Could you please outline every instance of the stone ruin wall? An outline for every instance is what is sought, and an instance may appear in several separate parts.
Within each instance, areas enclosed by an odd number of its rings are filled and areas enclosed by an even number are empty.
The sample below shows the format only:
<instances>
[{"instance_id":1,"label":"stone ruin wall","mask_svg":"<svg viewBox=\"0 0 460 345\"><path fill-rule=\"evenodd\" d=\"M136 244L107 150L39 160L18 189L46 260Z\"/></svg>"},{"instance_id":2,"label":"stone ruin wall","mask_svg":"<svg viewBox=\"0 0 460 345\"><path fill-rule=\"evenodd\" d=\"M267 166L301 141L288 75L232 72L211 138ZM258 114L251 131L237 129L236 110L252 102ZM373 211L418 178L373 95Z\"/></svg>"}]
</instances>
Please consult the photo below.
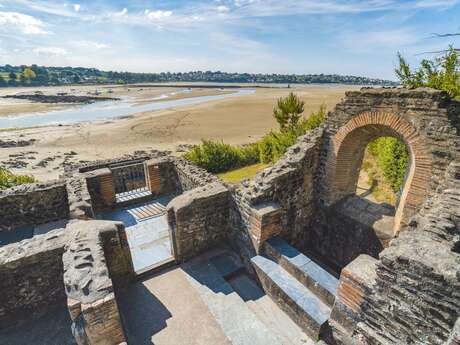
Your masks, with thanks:
<instances>
[{"instance_id":1,"label":"stone ruin wall","mask_svg":"<svg viewBox=\"0 0 460 345\"><path fill-rule=\"evenodd\" d=\"M67 238L64 230L60 229L20 242L0 247L0 330L32 317L37 317L48 311L50 307L65 306L66 297L64 288L62 255L64 251L64 246Z\"/></svg>"},{"instance_id":2,"label":"stone ruin wall","mask_svg":"<svg viewBox=\"0 0 460 345\"><path fill-rule=\"evenodd\" d=\"M159 167L159 189L179 195L168 207L168 219L174 232L179 261L188 259L213 246L230 245L246 260L259 251L266 239L278 234L301 250L313 251L333 258L339 251L341 238L326 228L325 210L333 211L327 203L326 160L331 137L347 119L362 112L374 109L397 112L411 119L418 118L420 131L427 135L434 160L429 196L417 216L413 218L391 245L380 254L380 260L362 254L360 249L352 255L358 257L342 270L339 292L331 321L336 338L344 344L392 344L397 338L400 344L432 344L453 345L442 341L456 337L452 330L459 312L459 235L458 231L460 192L458 159L459 143L450 122L456 126L454 112L460 109L457 104L450 104L440 92L391 90L364 90L348 93L346 98L329 117L326 125L305 135L272 167L258 174L253 180L236 187L222 183L215 177L179 158L160 156L145 157L145 165ZM121 339L118 313L112 287L129 280L132 273L127 257L126 238L121 227L87 221L82 225L56 231L67 245L59 241L52 233L0 248L0 271L17 280L24 274L32 286L40 287L36 276L28 276L28 269L50 272L56 284L47 288L58 291L66 280L68 306L79 337L95 338L100 331ZM76 173L68 173L67 189L72 218L91 218L94 207L89 197L94 191L86 179L94 170L107 168L109 162L86 166ZM18 289L7 294L9 304L3 303L17 320L27 311L40 309L47 299L42 290L26 292L39 298L28 305ZM92 264L73 257L78 251L72 242L85 244L94 257L105 258L107 264ZM95 283L104 285L100 295L82 284L87 277L93 280L94 272L103 272L102 280ZM37 248L37 255L46 256L38 262L20 250L22 246ZM103 322L108 325L107 329L90 328ZM56 298L61 300L67 297L61 292ZM17 251L17 260L8 258ZM356 250L351 241L349 250ZM52 270L46 265L54 262ZM56 249L48 250L56 242ZM0 310L0 317L8 313ZM169 181L163 187L160 181ZM61 257L65 250L63 265Z\"/></svg>"},{"instance_id":3,"label":"stone ruin wall","mask_svg":"<svg viewBox=\"0 0 460 345\"><path fill-rule=\"evenodd\" d=\"M381 252L378 260L366 255L361 255L342 270L338 294L330 322L338 344L382 345L393 344L420 344L457 345L460 338L458 331L460 308L460 235L459 231L460 215L460 162L452 162L448 167L443 185L439 188L438 193L428 200L424 209L412 219L410 226L391 242L390 246Z\"/></svg>"},{"instance_id":4,"label":"stone ruin wall","mask_svg":"<svg viewBox=\"0 0 460 345\"><path fill-rule=\"evenodd\" d=\"M230 215L230 223L231 231L230 235L231 243L237 251L241 254L248 269L252 270L249 259L259 252L266 239L279 234L299 248L305 247L307 236L306 230L315 212L314 179L314 174L319 163L319 153L324 128L319 128L298 139L295 145L290 148L283 158L272 167L260 172L252 181L248 181L237 187L229 187L232 193Z\"/></svg>"},{"instance_id":5,"label":"stone ruin wall","mask_svg":"<svg viewBox=\"0 0 460 345\"><path fill-rule=\"evenodd\" d=\"M458 134L458 114L460 110L460 102L451 101L445 92L428 89L407 90L403 89L363 89L359 91L346 92L346 97L328 117L321 155L321 162L317 176L316 190L318 207L314 222L309 232L310 236L309 243L313 245L311 249L326 257L331 253L337 253L336 257L330 257L332 264L340 269L360 254L366 253L375 257L377 251L370 249L376 246L374 230L345 215L336 213L333 196L334 182L342 176L336 176L333 181L328 181L329 155L333 149L334 135L354 118L361 114L372 112L368 119L376 119L376 126L365 124L366 117L355 125L359 131L359 126L367 125L366 133L380 133L386 135L397 135L396 131L386 126L378 125L378 123L388 123L396 128L395 122L398 117L412 125L418 136L416 144L424 148L427 152L417 152L418 156L424 156L431 161L429 169L416 167L418 174L413 182L414 199L418 203L415 209L407 209L407 214L401 223L404 228L410 217L423 209L423 204L443 183L446 170L450 162L460 159L460 142Z\"/></svg>"},{"instance_id":6,"label":"stone ruin wall","mask_svg":"<svg viewBox=\"0 0 460 345\"><path fill-rule=\"evenodd\" d=\"M31 225L36 225L68 218L69 212L68 198L65 181L57 181L44 184L31 184L23 185L0 191L0 231L9 231L22 226Z\"/></svg>"}]
</instances>

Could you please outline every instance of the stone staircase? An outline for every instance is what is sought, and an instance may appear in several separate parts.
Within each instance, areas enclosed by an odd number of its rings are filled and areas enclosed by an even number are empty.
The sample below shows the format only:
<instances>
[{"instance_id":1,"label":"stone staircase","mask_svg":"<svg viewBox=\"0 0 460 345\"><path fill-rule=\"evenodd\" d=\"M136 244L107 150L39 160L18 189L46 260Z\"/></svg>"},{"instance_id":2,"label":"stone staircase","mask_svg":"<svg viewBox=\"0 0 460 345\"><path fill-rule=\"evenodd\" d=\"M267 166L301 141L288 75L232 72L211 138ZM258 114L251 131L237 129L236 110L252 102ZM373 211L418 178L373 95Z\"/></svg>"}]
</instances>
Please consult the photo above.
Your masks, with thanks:
<instances>
[{"instance_id":1,"label":"stone staircase","mask_svg":"<svg viewBox=\"0 0 460 345\"><path fill-rule=\"evenodd\" d=\"M245 274L241 263L227 255L213 257L192 264L185 269L189 281L199 294L201 298L231 343L235 345L312 345L316 343L306 335L290 318L262 291L258 285Z\"/></svg>"},{"instance_id":2,"label":"stone staircase","mask_svg":"<svg viewBox=\"0 0 460 345\"><path fill-rule=\"evenodd\" d=\"M266 241L263 254L255 256L251 260L260 281L265 291L291 318L297 324L310 336L314 339L320 339L325 337L329 329L328 321L335 298L339 280L313 261L280 238L274 238Z\"/></svg>"}]
</instances>

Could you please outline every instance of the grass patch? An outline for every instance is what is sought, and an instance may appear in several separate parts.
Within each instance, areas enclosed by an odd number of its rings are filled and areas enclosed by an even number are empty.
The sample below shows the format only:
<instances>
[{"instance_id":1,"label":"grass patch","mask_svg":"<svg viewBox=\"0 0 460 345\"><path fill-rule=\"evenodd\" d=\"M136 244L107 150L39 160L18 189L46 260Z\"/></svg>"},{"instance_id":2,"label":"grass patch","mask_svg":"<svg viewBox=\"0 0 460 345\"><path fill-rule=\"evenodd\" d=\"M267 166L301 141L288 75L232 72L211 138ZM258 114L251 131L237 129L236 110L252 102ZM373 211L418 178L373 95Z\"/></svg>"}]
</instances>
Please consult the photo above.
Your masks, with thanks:
<instances>
[{"instance_id":1,"label":"grass patch","mask_svg":"<svg viewBox=\"0 0 460 345\"><path fill-rule=\"evenodd\" d=\"M36 182L35 178L31 176L25 175L16 175L12 173L8 170L3 168L0 168L0 190L23 184L31 183Z\"/></svg>"},{"instance_id":2,"label":"grass patch","mask_svg":"<svg viewBox=\"0 0 460 345\"><path fill-rule=\"evenodd\" d=\"M260 163L255 164L251 165L241 168L237 169L216 175L220 178L225 182L235 184L240 182L246 179L250 179L256 175L259 172L270 166L270 164Z\"/></svg>"}]
</instances>

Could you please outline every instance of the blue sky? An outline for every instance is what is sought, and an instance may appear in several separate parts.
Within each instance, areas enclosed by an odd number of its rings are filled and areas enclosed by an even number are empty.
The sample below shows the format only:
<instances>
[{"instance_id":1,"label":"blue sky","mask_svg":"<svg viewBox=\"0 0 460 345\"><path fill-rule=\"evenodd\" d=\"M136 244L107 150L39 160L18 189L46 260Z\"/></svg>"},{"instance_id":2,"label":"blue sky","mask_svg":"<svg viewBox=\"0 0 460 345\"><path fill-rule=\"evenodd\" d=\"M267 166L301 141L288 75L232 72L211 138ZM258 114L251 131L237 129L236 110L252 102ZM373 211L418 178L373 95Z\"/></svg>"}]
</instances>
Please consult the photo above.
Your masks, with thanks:
<instances>
[{"instance_id":1,"label":"blue sky","mask_svg":"<svg viewBox=\"0 0 460 345\"><path fill-rule=\"evenodd\" d=\"M143 72L206 70L219 70L231 72L276 73L326 73L349 74L394 79L393 69L396 63L396 54L399 50L414 64L422 58L418 53L446 48L449 43L460 43L460 38L434 39L432 33L460 32L460 0L408 0L404 1L384 0L207 0L91 0L48 1L44 0L0 0L0 64L26 64L83 66L103 69Z\"/></svg>"}]
</instances>

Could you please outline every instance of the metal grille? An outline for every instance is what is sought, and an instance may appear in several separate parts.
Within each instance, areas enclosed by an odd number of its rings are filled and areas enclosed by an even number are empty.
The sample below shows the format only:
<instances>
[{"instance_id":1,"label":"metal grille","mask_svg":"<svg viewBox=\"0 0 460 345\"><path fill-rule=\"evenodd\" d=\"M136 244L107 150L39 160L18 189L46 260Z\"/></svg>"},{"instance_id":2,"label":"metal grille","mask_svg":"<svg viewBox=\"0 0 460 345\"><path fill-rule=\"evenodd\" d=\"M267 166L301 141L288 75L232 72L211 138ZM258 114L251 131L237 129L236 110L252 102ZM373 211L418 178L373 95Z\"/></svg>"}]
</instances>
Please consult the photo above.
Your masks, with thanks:
<instances>
[{"instance_id":1,"label":"metal grille","mask_svg":"<svg viewBox=\"0 0 460 345\"><path fill-rule=\"evenodd\" d=\"M139 163L128 165L111 167L114 185L116 194L123 193L138 189L145 188L146 186L145 169L143 163Z\"/></svg>"}]
</instances>

